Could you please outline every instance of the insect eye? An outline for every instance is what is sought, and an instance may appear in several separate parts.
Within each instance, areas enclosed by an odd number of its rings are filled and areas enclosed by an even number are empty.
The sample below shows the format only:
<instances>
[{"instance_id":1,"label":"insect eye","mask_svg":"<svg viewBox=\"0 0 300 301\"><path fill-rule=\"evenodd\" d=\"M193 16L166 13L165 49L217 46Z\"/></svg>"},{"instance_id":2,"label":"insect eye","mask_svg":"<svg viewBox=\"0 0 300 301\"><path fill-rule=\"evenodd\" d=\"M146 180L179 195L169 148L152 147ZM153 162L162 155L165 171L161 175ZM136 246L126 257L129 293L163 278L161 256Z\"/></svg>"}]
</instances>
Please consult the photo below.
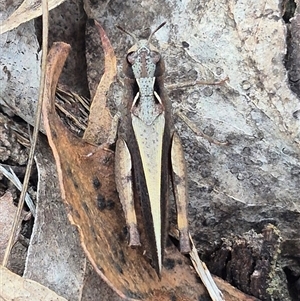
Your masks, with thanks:
<instances>
[{"instance_id":1,"label":"insect eye","mask_svg":"<svg viewBox=\"0 0 300 301\"><path fill-rule=\"evenodd\" d=\"M160 61L161 57L159 53L155 51L151 51L150 54L150 56L152 60L152 62L156 64L156 63Z\"/></svg>"},{"instance_id":2,"label":"insect eye","mask_svg":"<svg viewBox=\"0 0 300 301\"><path fill-rule=\"evenodd\" d=\"M134 64L135 61L137 57L137 52L133 51L135 52L130 52L127 56L127 60L130 64Z\"/></svg>"}]
</instances>

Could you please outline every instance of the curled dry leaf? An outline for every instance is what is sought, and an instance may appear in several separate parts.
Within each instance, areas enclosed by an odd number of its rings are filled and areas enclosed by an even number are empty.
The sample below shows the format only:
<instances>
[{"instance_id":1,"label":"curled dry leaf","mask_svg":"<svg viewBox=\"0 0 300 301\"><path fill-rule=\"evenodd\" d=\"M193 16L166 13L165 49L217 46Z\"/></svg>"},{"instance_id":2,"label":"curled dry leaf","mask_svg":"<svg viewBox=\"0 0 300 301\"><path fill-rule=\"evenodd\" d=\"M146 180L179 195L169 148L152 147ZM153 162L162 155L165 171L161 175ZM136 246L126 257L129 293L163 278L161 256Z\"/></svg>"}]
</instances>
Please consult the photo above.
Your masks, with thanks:
<instances>
[{"instance_id":1,"label":"curled dry leaf","mask_svg":"<svg viewBox=\"0 0 300 301\"><path fill-rule=\"evenodd\" d=\"M4 267L0 265L0 300L11 300L34 301L68 301L64 298L59 296L54 292L42 285L37 282L27 279L21 277L13 273Z\"/></svg>"},{"instance_id":2,"label":"curled dry leaf","mask_svg":"<svg viewBox=\"0 0 300 301\"><path fill-rule=\"evenodd\" d=\"M112 122L112 118L110 114L109 110L106 105L106 95L109 89L110 85L114 80L116 75L117 70L116 65L116 57L113 49L108 38L105 33L103 29L98 22L94 22L97 28L101 39L104 51L105 57L105 73L100 82L98 86L95 94L94 99L91 105L88 126L86 130L84 135L84 139L88 141L99 144L105 142L109 136L110 126Z\"/></svg>"},{"instance_id":3,"label":"curled dry leaf","mask_svg":"<svg viewBox=\"0 0 300 301\"><path fill-rule=\"evenodd\" d=\"M23 2L15 12L1 24L0 29L0 34L4 33L17 27L21 24L38 17L42 15L42 1L37 1L24 0ZM66 0L49 0L48 5L49 11L64 2Z\"/></svg>"},{"instance_id":4,"label":"curled dry leaf","mask_svg":"<svg viewBox=\"0 0 300 301\"><path fill-rule=\"evenodd\" d=\"M64 43L55 43L49 53L46 75L46 87L44 97L43 113L45 130L56 161L62 197L67 206L69 220L78 227L81 243L86 255L99 275L122 297L128 300L199 300L208 296L204 287L199 281L195 272L191 269L189 260L179 252L175 246L171 245L167 248L164 268L162 272L162 279L160 280L144 254L142 248L133 249L128 246L125 223L121 206L116 190L114 176L114 153L109 149L107 143L97 147L74 136L67 130L55 112L54 97L58 79L71 46ZM104 91L108 90L114 76L115 65L109 66L106 61L105 72L101 81ZM101 104L94 104L94 108L99 105L99 111L91 113L100 119L106 108L104 99L100 97L93 100ZM106 53L111 53L105 57L115 64L115 58L110 43L102 43ZM106 123L102 124L103 132L107 133L111 127L111 120L109 117ZM90 140L97 139L97 128L92 126ZM102 40L108 41L104 31L101 30Z\"/></svg>"}]
</instances>

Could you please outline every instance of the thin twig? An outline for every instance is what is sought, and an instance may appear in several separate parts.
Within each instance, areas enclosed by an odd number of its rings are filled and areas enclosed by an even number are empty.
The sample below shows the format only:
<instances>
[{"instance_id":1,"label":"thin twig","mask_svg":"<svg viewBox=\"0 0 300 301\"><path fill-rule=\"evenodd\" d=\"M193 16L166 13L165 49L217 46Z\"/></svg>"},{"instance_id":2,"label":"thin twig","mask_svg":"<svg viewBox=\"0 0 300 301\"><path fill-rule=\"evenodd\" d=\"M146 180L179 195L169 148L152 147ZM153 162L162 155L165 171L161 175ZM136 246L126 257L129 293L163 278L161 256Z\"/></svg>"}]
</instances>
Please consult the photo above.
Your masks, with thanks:
<instances>
[{"instance_id":1,"label":"thin twig","mask_svg":"<svg viewBox=\"0 0 300 301\"><path fill-rule=\"evenodd\" d=\"M203 284L206 288L212 300L213 301L223 301L225 300L222 293L217 286L205 263L200 259L192 238L190 233L189 232L190 243L191 241L192 248L191 252L189 254L194 267L201 280ZM176 226L175 227L172 223L169 230L169 234L173 237L175 237L178 241L179 237L179 231Z\"/></svg>"},{"instance_id":2,"label":"thin twig","mask_svg":"<svg viewBox=\"0 0 300 301\"><path fill-rule=\"evenodd\" d=\"M90 100L85 97L76 93L64 90L58 86L56 90L56 94L58 97L59 98L66 102L70 104L75 102L75 103L79 102L84 107L87 112L89 112L90 108ZM73 101L70 101L71 100Z\"/></svg>"},{"instance_id":3,"label":"thin twig","mask_svg":"<svg viewBox=\"0 0 300 301\"><path fill-rule=\"evenodd\" d=\"M195 269L197 273L201 279L208 292L210 296L213 301L223 301L225 300L222 293L218 288L209 271L204 262L200 260L197 250L192 239L191 234L190 236L190 240L192 244L192 251L189 253L193 264Z\"/></svg>"},{"instance_id":4,"label":"thin twig","mask_svg":"<svg viewBox=\"0 0 300 301\"><path fill-rule=\"evenodd\" d=\"M26 170L22 189L18 205L18 208L14 220L13 226L5 252L2 264L3 266L7 265L8 260L13 243L14 238L19 225L22 211L27 190L32 167L34 158L34 154L38 135L40 126L42 105L45 83L45 75L47 58L48 42L48 21L49 17L48 6L48 0L42 0L42 19L43 23L42 40L42 64L40 84L39 95L39 99L36 112L32 143L30 151Z\"/></svg>"},{"instance_id":5,"label":"thin twig","mask_svg":"<svg viewBox=\"0 0 300 301\"><path fill-rule=\"evenodd\" d=\"M10 168L10 172L6 170L2 164L0 164L0 170L6 178L10 180L21 192L22 190L22 184L17 176L14 172L10 166L9 170ZM34 218L36 214L35 206L32 199L31 199L30 195L26 192L25 199L25 201L33 216Z\"/></svg>"},{"instance_id":6,"label":"thin twig","mask_svg":"<svg viewBox=\"0 0 300 301\"><path fill-rule=\"evenodd\" d=\"M86 125L80 123L80 122L77 118L76 116L72 115L69 111L59 104L57 103L55 103L55 105L64 115L65 113L65 116L73 121L78 128L84 131L86 129Z\"/></svg>"}]
</instances>

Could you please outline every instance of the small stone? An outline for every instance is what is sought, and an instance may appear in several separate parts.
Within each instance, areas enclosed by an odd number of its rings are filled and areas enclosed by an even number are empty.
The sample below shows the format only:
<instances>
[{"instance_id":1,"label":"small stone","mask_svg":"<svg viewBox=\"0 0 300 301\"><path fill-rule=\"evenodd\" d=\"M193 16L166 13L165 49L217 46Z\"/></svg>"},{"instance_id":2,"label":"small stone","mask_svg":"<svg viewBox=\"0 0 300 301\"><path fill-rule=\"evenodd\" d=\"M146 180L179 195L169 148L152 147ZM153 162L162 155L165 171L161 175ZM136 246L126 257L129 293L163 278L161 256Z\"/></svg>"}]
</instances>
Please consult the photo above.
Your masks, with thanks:
<instances>
[{"instance_id":1,"label":"small stone","mask_svg":"<svg viewBox=\"0 0 300 301\"><path fill-rule=\"evenodd\" d=\"M221 67L217 67L216 70L216 74L219 75L223 74L224 71Z\"/></svg>"},{"instance_id":2,"label":"small stone","mask_svg":"<svg viewBox=\"0 0 300 301\"><path fill-rule=\"evenodd\" d=\"M187 42L183 41L182 44L183 48L188 48L189 46L189 44Z\"/></svg>"},{"instance_id":3,"label":"small stone","mask_svg":"<svg viewBox=\"0 0 300 301\"><path fill-rule=\"evenodd\" d=\"M251 87L250 81L249 83L247 80L244 80L241 84L242 89L245 90L249 90Z\"/></svg>"},{"instance_id":4,"label":"small stone","mask_svg":"<svg viewBox=\"0 0 300 301\"><path fill-rule=\"evenodd\" d=\"M208 96L207 97L212 95L213 93L213 92L212 88L208 87L207 87L203 89L203 92L204 96Z\"/></svg>"}]
</instances>

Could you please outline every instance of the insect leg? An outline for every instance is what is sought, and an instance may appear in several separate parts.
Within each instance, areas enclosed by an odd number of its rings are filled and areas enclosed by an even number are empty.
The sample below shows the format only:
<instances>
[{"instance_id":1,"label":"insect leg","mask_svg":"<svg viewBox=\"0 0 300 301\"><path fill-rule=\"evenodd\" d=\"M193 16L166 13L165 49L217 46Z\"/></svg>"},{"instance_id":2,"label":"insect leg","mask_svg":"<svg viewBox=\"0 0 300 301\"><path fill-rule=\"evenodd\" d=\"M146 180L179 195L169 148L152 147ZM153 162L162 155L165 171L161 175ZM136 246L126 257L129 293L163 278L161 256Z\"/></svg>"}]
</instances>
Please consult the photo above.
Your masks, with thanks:
<instances>
[{"instance_id":1,"label":"insect leg","mask_svg":"<svg viewBox=\"0 0 300 301\"><path fill-rule=\"evenodd\" d=\"M129 233L129 246L140 246L140 239L137 227L137 220L134 205L134 200L132 184L132 165L131 156L125 141L119 137L116 144L115 163L115 170L116 184L119 196L123 209L125 215L126 223L128 227Z\"/></svg>"},{"instance_id":2,"label":"insect leg","mask_svg":"<svg viewBox=\"0 0 300 301\"><path fill-rule=\"evenodd\" d=\"M172 181L175 198L177 210L177 218L178 228L180 232L180 251L183 253L189 253L191 250L189 235L188 223L187 212L188 194L187 187L186 165L183 150L180 139L177 133L175 131L172 138L171 154L172 176Z\"/></svg>"}]
</instances>

